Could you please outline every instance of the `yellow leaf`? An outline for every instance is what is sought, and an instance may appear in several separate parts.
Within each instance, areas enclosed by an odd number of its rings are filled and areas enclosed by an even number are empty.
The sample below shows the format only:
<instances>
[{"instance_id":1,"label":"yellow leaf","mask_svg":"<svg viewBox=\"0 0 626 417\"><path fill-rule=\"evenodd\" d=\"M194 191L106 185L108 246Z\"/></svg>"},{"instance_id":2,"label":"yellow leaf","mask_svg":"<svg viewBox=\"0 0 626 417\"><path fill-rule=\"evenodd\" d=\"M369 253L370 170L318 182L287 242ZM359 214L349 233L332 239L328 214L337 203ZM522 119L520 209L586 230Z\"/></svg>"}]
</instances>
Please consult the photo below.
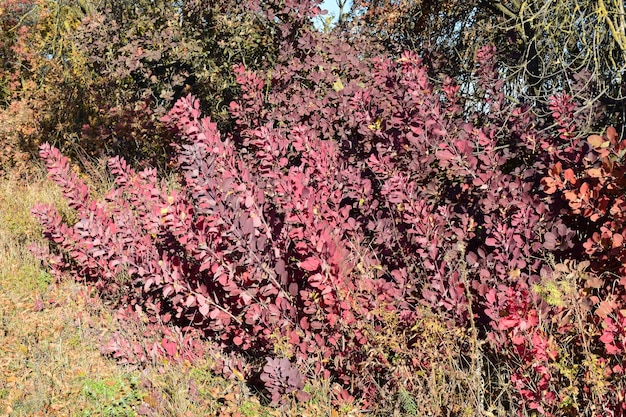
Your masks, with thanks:
<instances>
[{"instance_id":1,"label":"yellow leaf","mask_svg":"<svg viewBox=\"0 0 626 417\"><path fill-rule=\"evenodd\" d=\"M513 279L516 279L520 277L521 275L521 271L518 267L518 269L510 270L508 273L509 277Z\"/></svg>"},{"instance_id":2,"label":"yellow leaf","mask_svg":"<svg viewBox=\"0 0 626 417\"><path fill-rule=\"evenodd\" d=\"M236 369L233 369L232 372L235 376L236 377L241 381L245 381L245 377L241 372Z\"/></svg>"},{"instance_id":3,"label":"yellow leaf","mask_svg":"<svg viewBox=\"0 0 626 417\"><path fill-rule=\"evenodd\" d=\"M594 168L587 170L587 174L592 178L598 178L602 177L603 173L601 168Z\"/></svg>"},{"instance_id":4,"label":"yellow leaf","mask_svg":"<svg viewBox=\"0 0 626 417\"><path fill-rule=\"evenodd\" d=\"M368 128L373 131L380 131L382 126L382 122L380 118L377 118L375 122L374 123L369 125Z\"/></svg>"},{"instance_id":5,"label":"yellow leaf","mask_svg":"<svg viewBox=\"0 0 626 417\"><path fill-rule=\"evenodd\" d=\"M333 89L337 92L338 92L344 89L344 86L340 78L338 78L333 84Z\"/></svg>"}]
</instances>

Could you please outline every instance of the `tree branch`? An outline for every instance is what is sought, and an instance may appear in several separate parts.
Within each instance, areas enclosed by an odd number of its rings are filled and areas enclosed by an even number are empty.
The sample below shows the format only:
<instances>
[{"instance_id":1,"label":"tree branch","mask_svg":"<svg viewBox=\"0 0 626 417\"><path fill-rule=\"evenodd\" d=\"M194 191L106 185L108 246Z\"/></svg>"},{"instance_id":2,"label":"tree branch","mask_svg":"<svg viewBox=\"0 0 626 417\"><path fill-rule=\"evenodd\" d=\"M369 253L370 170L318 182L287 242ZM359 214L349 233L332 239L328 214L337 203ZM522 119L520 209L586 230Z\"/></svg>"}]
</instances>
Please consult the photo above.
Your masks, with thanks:
<instances>
[{"instance_id":1,"label":"tree branch","mask_svg":"<svg viewBox=\"0 0 626 417\"><path fill-rule=\"evenodd\" d=\"M513 11L499 1L482 0L478 3L485 6L495 13L500 14L505 17L512 19L518 19L518 14Z\"/></svg>"}]
</instances>

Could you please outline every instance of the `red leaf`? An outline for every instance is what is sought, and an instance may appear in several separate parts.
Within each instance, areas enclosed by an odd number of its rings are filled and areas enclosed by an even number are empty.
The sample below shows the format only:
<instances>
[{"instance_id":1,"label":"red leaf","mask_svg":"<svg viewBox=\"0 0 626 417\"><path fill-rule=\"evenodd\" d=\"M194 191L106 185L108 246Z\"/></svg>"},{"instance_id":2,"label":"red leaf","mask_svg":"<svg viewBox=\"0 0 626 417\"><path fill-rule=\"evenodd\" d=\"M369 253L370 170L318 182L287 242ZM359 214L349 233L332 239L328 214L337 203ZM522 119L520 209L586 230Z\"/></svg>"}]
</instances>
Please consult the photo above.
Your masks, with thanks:
<instances>
[{"instance_id":1,"label":"red leaf","mask_svg":"<svg viewBox=\"0 0 626 417\"><path fill-rule=\"evenodd\" d=\"M506 330L517 326L520 322L520 320L515 318L502 318L499 322L499 326L498 326L500 330Z\"/></svg>"},{"instance_id":2,"label":"red leaf","mask_svg":"<svg viewBox=\"0 0 626 417\"><path fill-rule=\"evenodd\" d=\"M466 260L469 266L474 266L478 263L478 259L476 254L475 253L470 251L470 252L467 253Z\"/></svg>"},{"instance_id":3,"label":"red leaf","mask_svg":"<svg viewBox=\"0 0 626 417\"><path fill-rule=\"evenodd\" d=\"M173 286L168 284L163 289L163 297L167 298L168 296L175 292Z\"/></svg>"},{"instance_id":4,"label":"red leaf","mask_svg":"<svg viewBox=\"0 0 626 417\"><path fill-rule=\"evenodd\" d=\"M298 266L302 269L306 271L312 272L316 270L319 267L320 263L318 259L314 257L310 257L304 260L305 261L300 262Z\"/></svg>"},{"instance_id":5,"label":"red leaf","mask_svg":"<svg viewBox=\"0 0 626 417\"><path fill-rule=\"evenodd\" d=\"M212 265L210 261L205 261L207 262L202 262L199 269L200 272L210 269Z\"/></svg>"},{"instance_id":6,"label":"red leaf","mask_svg":"<svg viewBox=\"0 0 626 417\"><path fill-rule=\"evenodd\" d=\"M498 244L496 239L492 237L490 237L485 240L485 244L488 246L496 247Z\"/></svg>"},{"instance_id":7,"label":"red leaf","mask_svg":"<svg viewBox=\"0 0 626 417\"><path fill-rule=\"evenodd\" d=\"M617 233L613 235L612 240L612 248L618 248L622 246L624 239L622 235Z\"/></svg>"},{"instance_id":8,"label":"red leaf","mask_svg":"<svg viewBox=\"0 0 626 417\"><path fill-rule=\"evenodd\" d=\"M196 305L196 297L192 295L189 295L186 300L185 303L185 304L187 307L191 307Z\"/></svg>"},{"instance_id":9,"label":"red leaf","mask_svg":"<svg viewBox=\"0 0 626 417\"><path fill-rule=\"evenodd\" d=\"M175 342L169 341L165 338L163 338L162 341L162 345L166 352L169 356L175 356L177 350L177 346Z\"/></svg>"},{"instance_id":10,"label":"red leaf","mask_svg":"<svg viewBox=\"0 0 626 417\"><path fill-rule=\"evenodd\" d=\"M199 311L202 315L206 317L209 313L210 308L208 304L204 303L199 306Z\"/></svg>"},{"instance_id":11,"label":"red leaf","mask_svg":"<svg viewBox=\"0 0 626 417\"><path fill-rule=\"evenodd\" d=\"M307 330L310 328L308 319L307 317L303 317L300 321L300 326L303 330Z\"/></svg>"},{"instance_id":12,"label":"red leaf","mask_svg":"<svg viewBox=\"0 0 626 417\"><path fill-rule=\"evenodd\" d=\"M438 150L436 153L437 158L441 161L447 161L452 159L456 156L446 149L442 150Z\"/></svg>"},{"instance_id":13,"label":"red leaf","mask_svg":"<svg viewBox=\"0 0 626 417\"><path fill-rule=\"evenodd\" d=\"M609 126L606 131L606 135L612 144L617 144L618 136L616 129L612 126Z\"/></svg>"},{"instance_id":14,"label":"red leaf","mask_svg":"<svg viewBox=\"0 0 626 417\"><path fill-rule=\"evenodd\" d=\"M599 339L601 341L606 344L611 344L614 340L614 336L611 332L605 331Z\"/></svg>"},{"instance_id":15,"label":"red leaf","mask_svg":"<svg viewBox=\"0 0 626 417\"><path fill-rule=\"evenodd\" d=\"M513 344L516 345L523 345L525 341L525 338L522 336L518 336L520 335L516 336L515 336L511 339Z\"/></svg>"},{"instance_id":16,"label":"red leaf","mask_svg":"<svg viewBox=\"0 0 626 417\"><path fill-rule=\"evenodd\" d=\"M616 307L616 303L613 301L602 301L596 311L596 314L600 317L604 318L606 317L614 311Z\"/></svg>"},{"instance_id":17,"label":"red leaf","mask_svg":"<svg viewBox=\"0 0 626 417\"><path fill-rule=\"evenodd\" d=\"M298 400L299 401L304 402L308 401L312 398L311 394L306 392L307 391L298 390L296 393L296 397Z\"/></svg>"},{"instance_id":18,"label":"red leaf","mask_svg":"<svg viewBox=\"0 0 626 417\"><path fill-rule=\"evenodd\" d=\"M564 179L572 184L575 184L576 180L576 178L575 174L573 170L568 168L563 173L563 175Z\"/></svg>"}]
</instances>

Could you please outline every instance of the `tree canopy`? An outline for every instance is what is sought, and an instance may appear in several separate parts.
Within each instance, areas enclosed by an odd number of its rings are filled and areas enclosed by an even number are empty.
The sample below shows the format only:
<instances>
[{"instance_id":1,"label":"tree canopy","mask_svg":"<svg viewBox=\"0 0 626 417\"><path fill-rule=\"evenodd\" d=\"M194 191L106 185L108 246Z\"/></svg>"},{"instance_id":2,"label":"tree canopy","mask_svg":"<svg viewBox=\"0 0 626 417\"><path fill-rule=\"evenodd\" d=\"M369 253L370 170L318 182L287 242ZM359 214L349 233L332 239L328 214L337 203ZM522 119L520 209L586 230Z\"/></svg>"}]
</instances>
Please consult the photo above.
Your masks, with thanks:
<instances>
[{"instance_id":1,"label":"tree canopy","mask_svg":"<svg viewBox=\"0 0 626 417\"><path fill-rule=\"evenodd\" d=\"M507 80L506 87L511 98L527 102L545 111L549 96L559 91L571 94L583 101L603 105L603 110L610 121L624 129L624 114L626 91L623 80L626 69L626 18L623 0L585 0L510 1L476 0L464 1L362 0L355 3L348 14L361 29L380 41L390 50L401 51L408 48L419 52L429 59L434 71L445 70L465 74L472 69L467 64L479 48L486 43L494 43L498 52L500 69ZM590 126L604 116L595 111L588 114Z\"/></svg>"}]
</instances>

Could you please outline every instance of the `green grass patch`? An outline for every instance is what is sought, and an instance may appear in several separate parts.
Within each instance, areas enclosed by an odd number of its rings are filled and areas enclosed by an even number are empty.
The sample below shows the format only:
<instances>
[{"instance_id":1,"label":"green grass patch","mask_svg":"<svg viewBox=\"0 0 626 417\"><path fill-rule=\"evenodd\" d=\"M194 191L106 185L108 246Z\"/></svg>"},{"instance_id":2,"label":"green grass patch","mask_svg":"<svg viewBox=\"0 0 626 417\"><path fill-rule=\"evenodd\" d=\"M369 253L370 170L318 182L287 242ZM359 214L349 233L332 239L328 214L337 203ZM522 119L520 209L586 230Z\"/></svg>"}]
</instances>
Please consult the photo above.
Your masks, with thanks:
<instances>
[{"instance_id":1,"label":"green grass patch","mask_svg":"<svg viewBox=\"0 0 626 417\"><path fill-rule=\"evenodd\" d=\"M88 379L84 381L81 393L90 402L90 408L83 411L82 416L87 417L123 417L136 415L136 409L142 402L144 394L139 388L137 378L131 375L124 375L116 378L102 379Z\"/></svg>"}]
</instances>

